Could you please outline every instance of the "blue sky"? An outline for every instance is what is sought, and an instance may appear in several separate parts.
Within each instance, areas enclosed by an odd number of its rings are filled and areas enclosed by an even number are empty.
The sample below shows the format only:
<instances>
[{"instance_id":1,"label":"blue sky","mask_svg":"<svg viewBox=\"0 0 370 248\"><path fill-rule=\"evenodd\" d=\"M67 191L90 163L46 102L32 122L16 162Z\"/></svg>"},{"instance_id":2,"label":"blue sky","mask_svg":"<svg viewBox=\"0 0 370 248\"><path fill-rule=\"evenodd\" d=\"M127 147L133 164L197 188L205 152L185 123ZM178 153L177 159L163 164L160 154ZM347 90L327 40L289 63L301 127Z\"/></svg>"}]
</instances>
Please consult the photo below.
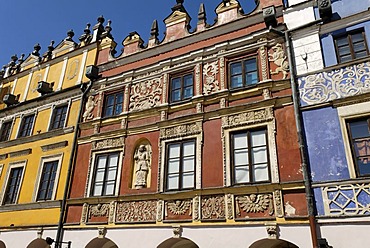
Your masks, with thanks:
<instances>
[{"instance_id":1,"label":"blue sky","mask_svg":"<svg viewBox=\"0 0 370 248\"><path fill-rule=\"evenodd\" d=\"M112 20L112 33L116 42L118 43L118 52L122 47L121 42L130 32L134 31L138 32L146 44L150 35L150 31L151 25L154 19L158 19L160 38L162 40L165 29L163 21L171 12L171 8L176 4L176 0L136 0L132 1L124 0L107 0L103 1L93 0L62 0L58 1L52 0L11 0L13 1L0 0L0 22L2 26L2 32L0 36L0 68L9 62L12 55L17 53L18 57L23 53L27 56L32 52L35 44L38 43L42 46L40 53L43 54L46 50L51 40L54 40L56 45L67 36L66 34L68 30L73 29L75 33L74 41L78 41L78 37L82 34L87 23L96 24L96 20L98 16L103 15L106 20ZM185 0L184 5L186 9L192 18L191 26L195 28L200 3L204 3L206 8L207 18L207 23L212 24L216 15L214 11L221 0ZM241 5L246 13L250 12L254 7L254 0L240 0Z\"/></svg>"}]
</instances>

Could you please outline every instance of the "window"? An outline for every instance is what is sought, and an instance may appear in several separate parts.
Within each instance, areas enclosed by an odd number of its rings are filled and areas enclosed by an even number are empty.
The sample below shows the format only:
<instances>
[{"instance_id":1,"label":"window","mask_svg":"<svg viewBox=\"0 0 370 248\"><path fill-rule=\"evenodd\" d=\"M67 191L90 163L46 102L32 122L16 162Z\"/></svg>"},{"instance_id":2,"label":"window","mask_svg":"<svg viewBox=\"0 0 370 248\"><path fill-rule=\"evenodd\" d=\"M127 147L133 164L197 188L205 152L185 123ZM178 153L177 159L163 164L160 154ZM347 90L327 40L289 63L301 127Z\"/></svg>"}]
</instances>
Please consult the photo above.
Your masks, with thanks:
<instances>
[{"instance_id":1,"label":"window","mask_svg":"<svg viewBox=\"0 0 370 248\"><path fill-rule=\"evenodd\" d=\"M355 164L357 176L361 176L370 175L370 118L360 119L354 120L347 122L350 137L352 152L353 156L352 156Z\"/></svg>"},{"instance_id":2,"label":"window","mask_svg":"<svg viewBox=\"0 0 370 248\"><path fill-rule=\"evenodd\" d=\"M366 57L368 54L368 50L365 37L364 31L365 30L361 29L345 34L347 35L337 37L336 36L335 41L337 57L339 63L343 63L349 61L359 58Z\"/></svg>"},{"instance_id":3,"label":"window","mask_svg":"<svg viewBox=\"0 0 370 248\"><path fill-rule=\"evenodd\" d=\"M169 190L176 190L189 189L194 188L195 172L195 140L188 140L186 141L180 141L175 143L171 143L167 145L167 158L166 189Z\"/></svg>"},{"instance_id":4,"label":"window","mask_svg":"<svg viewBox=\"0 0 370 248\"><path fill-rule=\"evenodd\" d=\"M22 176L23 171L23 167L17 167L11 169L7 185L5 193L4 198L3 204L12 204L16 203L17 198L20 187Z\"/></svg>"},{"instance_id":5,"label":"window","mask_svg":"<svg viewBox=\"0 0 370 248\"><path fill-rule=\"evenodd\" d=\"M63 128L65 123L68 106L66 105L62 106L60 106L55 108L53 112L51 121L50 130L61 128Z\"/></svg>"},{"instance_id":6,"label":"window","mask_svg":"<svg viewBox=\"0 0 370 248\"><path fill-rule=\"evenodd\" d=\"M2 125L0 132L0 141L5 141L9 140L11 131L12 123L12 121L7 121L9 122L4 122Z\"/></svg>"},{"instance_id":7,"label":"window","mask_svg":"<svg viewBox=\"0 0 370 248\"><path fill-rule=\"evenodd\" d=\"M52 198L53 192L56 176L59 160L53 161L44 163L44 164L41 176L40 183L37 195L37 201L44 200L51 200Z\"/></svg>"},{"instance_id":8,"label":"window","mask_svg":"<svg viewBox=\"0 0 370 248\"><path fill-rule=\"evenodd\" d=\"M230 81L230 85L232 89L237 88L245 87L249 86L254 85L258 82L257 63L257 59L255 58L251 58L253 59L248 59L240 61L230 63L229 65Z\"/></svg>"},{"instance_id":9,"label":"window","mask_svg":"<svg viewBox=\"0 0 370 248\"><path fill-rule=\"evenodd\" d=\"M34 120L35 115L28 115L30 116L23 117L21 123L19 132L18 137L23 137L30 136L32 131Z\"/></svg>"},{"instance_id":10,"label":"window","mask_svg":"<svg viewBox=\"0 0 370 248\"><path fill-rule=\"evenodd\" d=\"M95 169L91 191L91 196L105 196L114 195L116 186L117 175L119 158L119 153L112 153L106 154L98 155L96 159Z\"/></svg>"},{"instance_id":11,"label":"window","mask_svg":"<svg viewBox=\"0 0 370 248\"><path fill-rule=\"evenodd\" d=\"M192 72L187 74L171 78L171 83L170 88L171 86L171 97L170 101L172 102L176 102L184 100L189 99L193 96L193 76Z\"/></svg>"},{"instance_id":12,"label":"window","mask_svg":"<svg viewBox=\"0 0 370 248\"><path fill-rule=\"evenodd\" d=\"M105 98L104 109L104 117L115 116L121 114L123 110L123 92L118 92L106 96Z\"/></svg>"},{"instance_id":13,"label":"window","mask_svg":"<svg viewBox=\"0 0 370 248\"><path fill-rule=\"evenodd\" d=\"M270 180L269 171L268 146L267 145L267 133L266 129L260 129L256 130L252 130L234 133L231 134L231 144L232 146L231 153L233 180L233 184L251 183L262 182L266 182Z\"/></svg>"}]
</instances>

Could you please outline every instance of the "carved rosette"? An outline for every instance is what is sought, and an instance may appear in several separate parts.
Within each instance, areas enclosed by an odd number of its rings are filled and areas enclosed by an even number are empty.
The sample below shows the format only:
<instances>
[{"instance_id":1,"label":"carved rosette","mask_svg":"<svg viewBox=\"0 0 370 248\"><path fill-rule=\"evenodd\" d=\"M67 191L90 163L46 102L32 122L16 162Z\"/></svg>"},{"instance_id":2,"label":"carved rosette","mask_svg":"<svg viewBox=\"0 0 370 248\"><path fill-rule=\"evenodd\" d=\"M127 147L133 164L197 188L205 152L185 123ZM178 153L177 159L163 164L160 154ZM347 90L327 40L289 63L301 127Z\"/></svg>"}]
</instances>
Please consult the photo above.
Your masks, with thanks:
<instances>
[{"instance_id":1,"label":"carved rosette","mask_svg":"<svg viewBox=\"0 0 370 248\"><path fill-rule=\"evenodd\" d=\"M131 86L130 102L129 107L129 111L138 111L147 109L155 107L160 105L161 101L162 89L162 85L161 78L157 78L135 84Z\"/></svg>"},{"instance_id":2,"label":"carved rosette","mask_svg":"<svg viewBox=\"0 0 370 248\"><path fill-rule=\"evenodd\" d=\"M195 196L193 199L193 220L198 221L200 220L200 196Z\"/></svg>"},{"instance_id":3,"label":"carved rosette","mask_svg":"<svg viewBox=\"0 0 370 248\"><path fill-rule=\"evenodd\" d=\"M226 201L227 213L227 219L232 220L234 218L233 211L233 200L234 202L233 196L232 194L228 194L224 197L226 197Z\"/></svg>"},{"instance_id":4,"label":"carved rosette","mask_svg":"<svg viewBox=\"0 0 370 248\"><path fill-rule=\"evenodd\" d=\"M161 129L160 133L160 137L161 139L165 139L179 137L190 135L197 134L202 132L202 122L195 122L197 123L186 124L168 128L162 129Z\"/></svg>"},{"instance_id":5,"label":"carved rosette","mask_svg":"<svg viewBox=\"0 0 370 248\"><path fill-rule=\"evenodd\" d=\"M164 202L163 200L159 200L157 203L157 222L162 222L163 220L163 208Z\"/></svg>"},{"instance_id":6,"label":"carved rosette","mask_svg":"<svg viewBox=\"0 0 370 248\"><path fill-rule=\"evenodd\" d=\"M155 222L156 220L156 216L157 202L155 201L136 201L132 202L123 202L117 203L116 214L116 222Z\"/></svg>"},{"instance_id":7,"label":"carved rosette","mask_svg":"<svg viewBox=\"0 0 370 248\"><path fill-rule=\"evenodd\" d=\"M206 197L202 197L201 203L202 209L201 208L202 214L202 219L224 219L225 217L225 197L223 196L204 196Z\"/></svg>"},{"instance_id":8,"label":"carved rosette","mask_svg":"<svg viewBox=\"0 0 370 248\"><path fill-rule=\"evenodd\" d=\"M273 110L272 108L264 108L266 109L252 111L238 114L236 115L232 115L225 117L222 118L222 128L231 127L247 124L250 124L263 122L268 121L274 119Z\"/></svg>"},{"instance_id":9,"label":"carved rosette","mask_svg":"<svg viewBox=\"0 0 370 248\"><path fill-rule=\"evenodd\" d=\"M110 204L98 204L96 205L89 205L88 215L88 219L91 219L93 217L108 217L110 208Z\"/></svg>"},{"instance_id":10,"label":"carved rosette","mask_svg":"<svg viewBox=\"0 0 370 248\"><path fill-rule=\"evenodd\" d=\"M168 212L169 212L174 215L185 215L187 214L191 216L192 214L192 204L191 200L177 200L173 201L170 201L166 202L166 217Z\"/></svg>"},{"instance_id":11,"label":"carved rosette","mask_svg":"<svg viewBox=\"0 0 370 248\"><path fill-rule=\"evenodd\" d=\"M277 216L281 218L285 215L284 214L282 202L282 195L280 190L275 190L273 194L274 196L275 211Z\"/></svg>"},{"instance_id":12,"label":"carved rosette","mask_svg":"<svg viewBox=\"0 0 370 248\"><path fill-rule=\"evenodd\" d=\"M241 217L241 211L243 211L246 213L264 213L266 210L270 216L273 215L274 211L273 206L273 198L272 194L249 194L251 195L241 196L237 196L235 199L236 205L237 203L236 210L236 214Z\"/></svg>"},{"instance_id":13,"label":"carved rosette","mask_svg":"<svg viewBox=\"0 0 370 248\"><path fill-rule=\"evenodd\" d=\"M205 64L203 67L204 83L203 88L203 92L206 96L207 95L218 92L220 89L219 81L217 80L218 68L218 61L213 61L215 62Z\"/></svg>"},{"instance_id":14,"label":"carved rosette","mask_svg":"<svg viewBox=\"0 0 370 248\"><path fill-rule=\"evenodd\" d=\"M123 147L124 143L124 139L123 137L119 137L119 138L106 139L104 140L96 141L92 143L92 149L94 150L98 150L110 148L116 148Z\"/></svg>"}]
</instances>

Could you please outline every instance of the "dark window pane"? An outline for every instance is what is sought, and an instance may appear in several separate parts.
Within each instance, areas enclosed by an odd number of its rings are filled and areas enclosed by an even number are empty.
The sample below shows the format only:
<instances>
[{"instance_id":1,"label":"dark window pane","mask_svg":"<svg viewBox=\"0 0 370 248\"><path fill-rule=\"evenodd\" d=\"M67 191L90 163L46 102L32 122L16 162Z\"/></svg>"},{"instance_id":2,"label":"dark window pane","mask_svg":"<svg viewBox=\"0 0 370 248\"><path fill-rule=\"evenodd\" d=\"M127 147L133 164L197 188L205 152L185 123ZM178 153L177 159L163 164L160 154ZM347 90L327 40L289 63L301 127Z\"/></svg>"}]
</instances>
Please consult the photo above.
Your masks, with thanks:
<instances>
[{"instance_id":1,"label":"dark window pane","mask_svg":"<svg viewBox=\"0 0 370 248\"><path fill-rule=\"evenodd\" d=\"M54 162L49 162L45 163L43 169L40 181L40 184L38 193L37 200L51 200L53 192L56 175L56 173L58 165L58 161L52 161Z\"/></svg>"},{"instance_id":2,"label":"dark window pane","mask_svg":"<svg viewBox=\"0 0 370 248\"><path fill-rule=\"evenodd\" d=\"M187 75L185 76L184 77L184 87L192 86L193 84L193 76L191 75Z\"/></svg>"},{"instance_id":3,"label":"dark window pane","mask_svg":"<svg viewBox=\"0 0 370 248\"><path fill-rule=\"evenodd\" d=\"M368 125L368 124L367 120L363 120L359 121L355 121L351 123L350 124L350 129L352 136L352 138L356 139L357 138L362 138L370 136Z\"/></svg>"},{"instance_id":4,"label":"dark window pane","mask_svg":"<svg viewBox=\"0 0 370 248\"><path fill-rule=\"evenodd\" d=\"M54 129L63 128L65 123L67 110L67 106L59 106L61 107L56 107L53 112L52 118L51 129Z\"/></svg>"},{"instance_id":5,"label":"dark window pane","mask_svg":"<svg viewBox=\"0 0 370 248\"><path fill-rule=\"evenodd\" d=\"M347 37L342 37L344 38L339 38L335 41L337 41L338 48L340 46L349 46L348 39Z\"/></svg>"},{"instance_id":6,"label":"dark window pane","mask_svg":"<svg viewBox=\"0 0 370 248\"><path fill-rule=\"evenodd\" d=\"M235 76L231 77L231 88L236 88L241 87L243 86L242 75L238 75L240 76Z\"/></svg>"},{"instance_id":7,"label":"dark window pane","mask_svg":"<svg viewBox=\"0 0 370 248\"><path fill-rule=\"evenodd\" d=\"M120 92L112 94L106 96L105 98L105 102L103 111L103 115L104 117L115 116L121 114L123 111L123 92Z\"/></svg>"},{"instance_id":8,"label":"dark window pane","mask_svg":"<svg viewBox=\"0 0 370 248\"><path fill-rule=\"evenodd\" d=\"M257 66L256 59L248 59L250 60L246 60L245 63L245 70L246 72L255 71L257 70Z\"/></svg>"},{"instance_id":9,"label":"dark window pane","mask_svg":"<svg viewBox=\"0 0 370 248\"><path fill-rule=\"evenodd\" d=\"M11 121L9 122L4 122L2 125L0 133L0 141L5 141L9 140L10 136L11 126L12 128L12 123Z\"/></svg>"},{"instance_id":10,"label":"dark window pane","mask_svg":"<svg viewBox=\"0 0 370 248\"><path fill-rule=\"evenodd\" d=\"M4 200L4 204L12 204L16 203L16 200L20 186L21 178L23 170L23 167L20 167L16 168L12 168L9 176L8 183L5 193Z\"/></svg>"},{"instance_id":11,"label":"dark window pane","mask_svg":"<svg viewBox=\"0 0 370 248\"><path fill-rule=\"evenodd\" d=\"M171 79L171 97L170 102L175 102L191 98L193 95L193 74L188 74L174 78Z\"/></svg>"},{"instance_id":12,"label":"dark window pane","mask_svg":"<svg viewBox=\"0 0 370 248\"><path fill-rule=\"evenodd\" d=\"M342 37L335 38L336 42L337 45L336 50L339 60L340 63L347 62L357 58L360 58L368 56L368 51L367 51L365 38L363 34L363 30L358 30L357 33L347 34L346 36Z\"/></svg>"},{"instance_id":13,"label":"dark window pane","mask_svg":"<svg viewBox=\"0 0 370 248\"><path fill-rule=\"evenodd\" d=\"M232 76L234 75L241 74L242 72L242 66L241 62L237 62L239 63L234 63L230 65L230 71Z\"/></svg>"},{"instance_id":14,"label":"dark window pane","mask_svg":"<svg viewBox=\"0 0 370 248\"><path fill-rule=\"evenodd\" d=\"M192 97L193 95L193 89L192 87L188 87L184 89L184 99L187 99Z\"/></svg>"},{"instance_id":15,"label":"dark window pane","mask_svg":"<svg viewBox=\"0 0 370 248\"><path fill-rule=\"evenodd\" d=\"M32 116L27 116L23 118L22 119L22 120L19 132L19 137L23 137L30 136L31 134L32 129L34 120L34 115L30 115Z\"/></svg>"},{"instance_id":16,"label":"dark window pane","mask_svg":"<svg viewBox=\"0 0 370 248\"><path fill-rule=\"evenodd\" d=\"M181 91L179 90L174 90L176 91L172 91L172 99L171 97L172 101L177 101L181 100Z\"/></svg>"},{"instance_id":17,"label":"dark window pane","mask_svg":"<svg viewBox=\"0 0 370 248\"><path fill-rule=\"evenodd\" d=\"M178 89L182 88L181 87L181 78L176 78L172 79L172 88L173 90Z\"/></svg>"}]
</instances>

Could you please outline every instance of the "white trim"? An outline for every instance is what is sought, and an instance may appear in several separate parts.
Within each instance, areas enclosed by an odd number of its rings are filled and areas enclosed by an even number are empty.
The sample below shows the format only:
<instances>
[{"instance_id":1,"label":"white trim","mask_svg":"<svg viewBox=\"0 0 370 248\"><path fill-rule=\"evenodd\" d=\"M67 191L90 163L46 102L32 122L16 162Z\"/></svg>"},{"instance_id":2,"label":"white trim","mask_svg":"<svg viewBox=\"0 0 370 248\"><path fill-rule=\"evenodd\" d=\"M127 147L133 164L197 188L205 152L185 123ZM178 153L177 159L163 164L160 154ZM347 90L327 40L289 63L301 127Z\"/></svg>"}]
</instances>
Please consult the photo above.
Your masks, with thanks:
<instances>
[{"instance_id":1,"label":"white trim","mask_svg":"<svg viewBox=\"0 0 370 248\"><path fill-rule=\"evenodd\" d=\"M63 63L63 64L60 76L58 86L56 90L57 91L61 90L62 88L63 83L66 71L66 69L68 61L68 57L66 57L62 60L64 60Z\"/></svg>"},{"instance_id":2,"label":"white trim","mask_svg":"<svg viewBox=\"0 0 370 248\"><path fill-rule=\"evenodd\" d=\"M22 160L24 161L21 161L10 163L9 164L6 175L6 179L2 187L1 196L1 205L4 205L4 199L5 193L7 186L11 170L15 168L23 167L22 171L21 180L19 186L18 192L15 194L17 194L16 199L14 204L17 204L22 186L24 176L27 162L27 160Z\"/></svg>"},{"instance_id":3,"label":"white trim","mask_svg":"<svg viewBox=\"0 0 370 248\"><path fill-rule=\"evenodd\" d=\"M30 88L31 81L33 74L32 70L29 74L29 77L26 85L25 90L23 94L22 100L21 100L22 102L26 100L28 91L29 91L29 86Z\"/></svg>"},{"instance_id":4,"label":"white trim","mask_svg":"<svg viewBox=\"0 0 370 248\"><path fill-rule=\"evenodd\" d=\"M55 178L53 189L52 198L49 200L55 200L59 179L61 167L63 159L63 153L59 153L61 154L57 154L41 157L39 166L38 171L37 177L35 181L33 196L32 198L34 202L37 202L37 197L40 185L40 181L41 179L42 173L45 163L58 160L58 163ZM40 201L45 201L43 200L42 200Z\"/></svg>"},{"instance_id":5,"label":"white trim","mask_svg":"<svg viewBox=\"0 0 370 248\"><path fill-rule=\"evenodd\" d=\"M43 81L47 82L47 78L49 73L50 67L49 63L47 66L46 64L45 71Z\"/></svg>"},{"instance_id":6,"label":"white trim","mask_svg":"<svg viewBox=\"0 0 370 248\"><path fill-rule=\"evenodd\" d=\"M347 106L339 107L337 108L340 125L341 129L345 152L346 157L348 166L349 173L351 178L356 178L356 172L352 154L351 143L349 139L349 135L346 124L346 120L352 118L359 118L367 116L370 116L370 104L369 102L366 102L362 103L354 104Z\"/></svg>"},{"instance_id":7,"label":"white trim","mask_svg":"<svg viewBox=\"0 0 370 248\"><path fill-rule=\"evenodd\" d=\"M0 164L0 179L2 174L2 173L4 166L4 164Z\"/></svg>"},{"instance_id":8,"label":"white trim","mask_svg":"<svg viewBox=\"0 0 370 248\"><path fill-rule=\"evenodd\" d=\"M92 152L89 168L88 173L88 184L86 188L85 197L99 197L97 196L91 196L91 190L93 179L96 163L96 159L97 155L102 155L112 153L118 153L118 165L116 178L116 182L114 196L117 196L119 191L120 184L121 178L121 172L123 164L123 149L121 148L115 148L111 149L107 149L100 151Z\"/></svg>"},{"instance_id":9,"label":"white trim","mask_svg":"<svg viewBox=\"0 0 370 248\"><path fill-rule=\"evenodd\" d=\"M15 95L14 94L14 92L17 84L18 78L16 78L15 77L13 86L11 90L11 94Z\"/></svg>"},{"instance_id":10,"label":"white trim","mask_svg":"<svg viewBox=\"0 0 370 248\"><path fill-rule=\"evenodd\" d=\"M84 71L88 53L88 49L87 49L83 51L83 55L80 68L78 78L76 84L76 85L82 83L82 79L84 74Z\"/></svg>"}]
</instances>

